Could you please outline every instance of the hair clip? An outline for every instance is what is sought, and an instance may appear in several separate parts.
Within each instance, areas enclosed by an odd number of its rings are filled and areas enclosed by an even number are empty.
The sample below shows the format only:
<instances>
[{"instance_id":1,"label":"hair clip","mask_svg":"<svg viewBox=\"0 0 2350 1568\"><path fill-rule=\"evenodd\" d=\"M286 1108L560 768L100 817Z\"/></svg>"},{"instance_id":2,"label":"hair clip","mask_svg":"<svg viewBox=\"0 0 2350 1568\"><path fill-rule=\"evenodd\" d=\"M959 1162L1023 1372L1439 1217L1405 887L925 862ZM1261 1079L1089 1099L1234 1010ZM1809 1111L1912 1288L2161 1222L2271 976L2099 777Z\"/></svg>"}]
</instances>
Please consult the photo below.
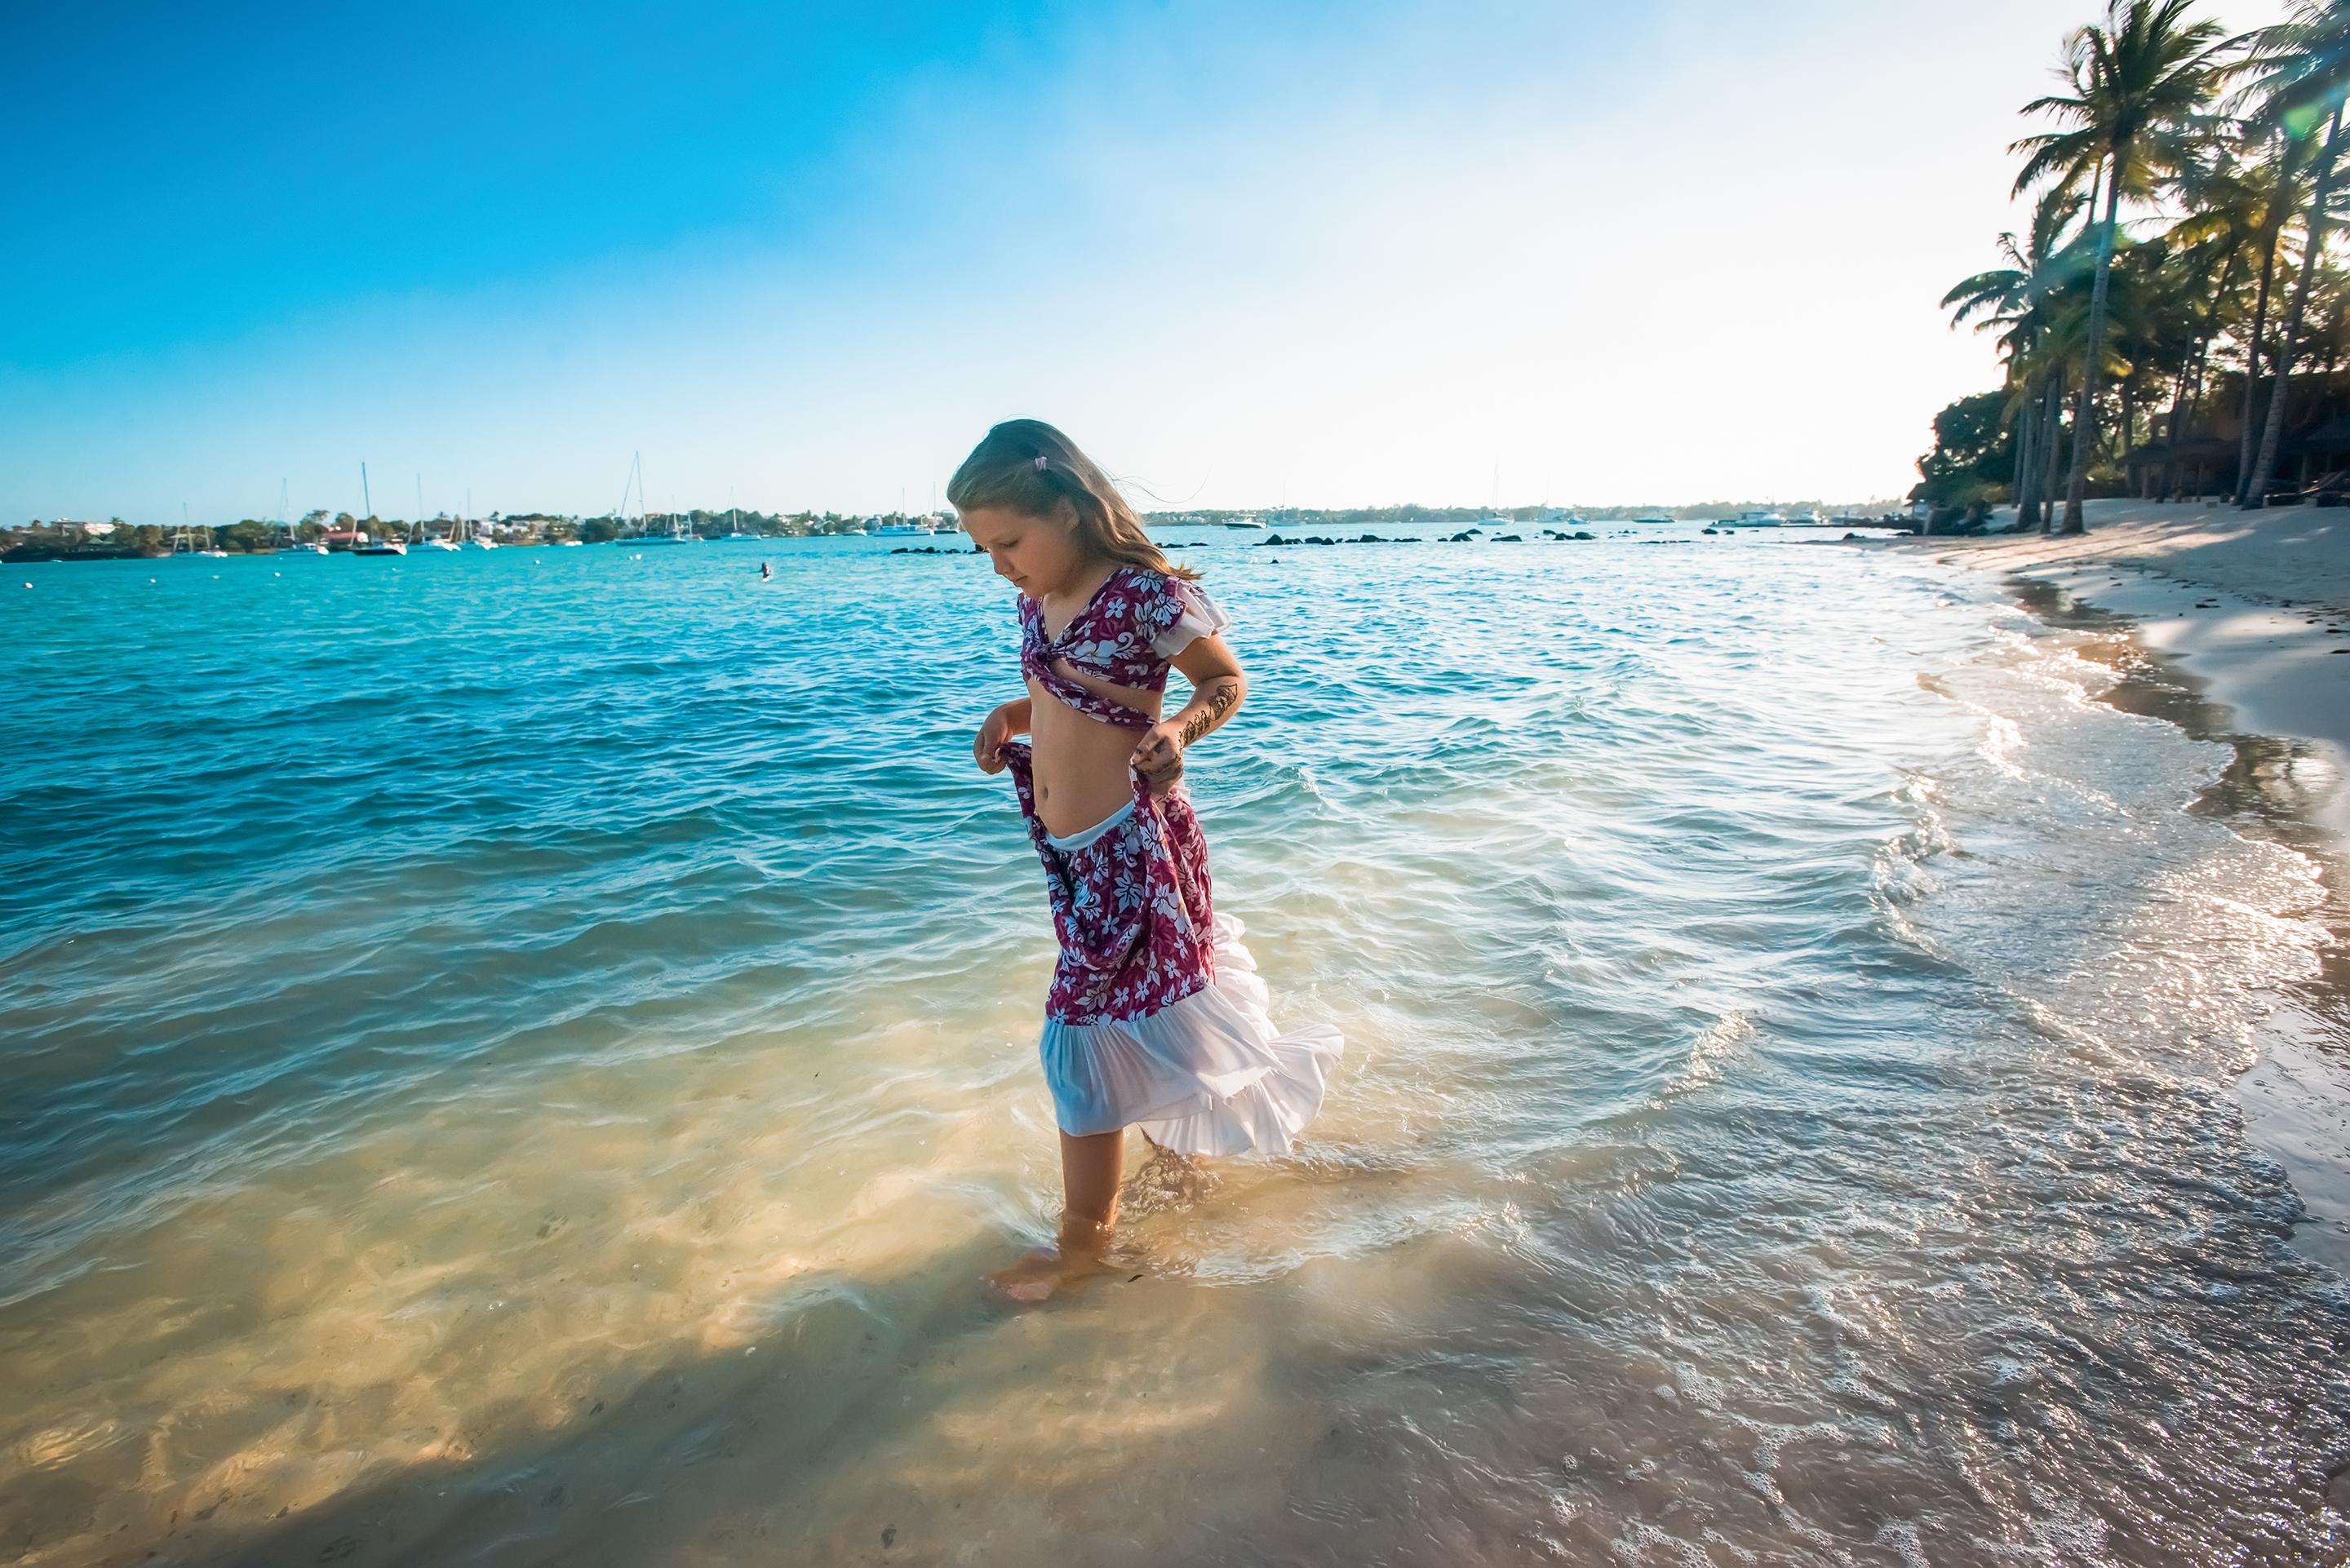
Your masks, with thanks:
<instances>
[{"instance_id":1,"label":"hair clip","mask_svg":"<svg viewBox=\"0 0 2350 1568\"><path fill-rule=\"evenodd\" d=\"M1034 467L1039 471L1045 471L1047 467L1047 456L1040 453L1034 460Z\"/></svg>"}]
</instances>

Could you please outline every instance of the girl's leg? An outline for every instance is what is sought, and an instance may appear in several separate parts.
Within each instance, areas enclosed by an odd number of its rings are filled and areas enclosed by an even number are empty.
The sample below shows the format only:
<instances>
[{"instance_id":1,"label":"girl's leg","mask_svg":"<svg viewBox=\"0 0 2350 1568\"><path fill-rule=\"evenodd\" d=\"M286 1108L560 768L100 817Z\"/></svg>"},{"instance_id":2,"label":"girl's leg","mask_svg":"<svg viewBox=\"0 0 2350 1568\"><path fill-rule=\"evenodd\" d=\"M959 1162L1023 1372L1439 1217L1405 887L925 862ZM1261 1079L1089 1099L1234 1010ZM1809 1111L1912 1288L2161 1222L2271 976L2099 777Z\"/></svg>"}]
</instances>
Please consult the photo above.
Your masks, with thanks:
<instances>
[{"instance_id":1,"label":"girl's leg","mask_svg":"<svg viewBox=\"0 0 2350 1568\"><path fill-rule=\"evenodd\" d=\"M1123 1129L1086 1137L1059 1135L1065 1189L1065 1204L1062 1226L1065 1246L1072 1233L1097 1235L1106 1240L1115 1221L1123 1168Z\"/></svg>"},{"instance_id":2,"label":"girl's leg","mask_svg":"<svg viewBox=\"0 0 2350 1568\"><path fill-rule=\"evenodd\" d=\"M1014 1300L1038 1302L1098 1271L1114 1227L1122 1176L1123 1130L1084 1137L1060 1134L1065 1199L1056 1251L1036 1252L989 1276L991 1282Z\"/></svg>"}]
</instances>

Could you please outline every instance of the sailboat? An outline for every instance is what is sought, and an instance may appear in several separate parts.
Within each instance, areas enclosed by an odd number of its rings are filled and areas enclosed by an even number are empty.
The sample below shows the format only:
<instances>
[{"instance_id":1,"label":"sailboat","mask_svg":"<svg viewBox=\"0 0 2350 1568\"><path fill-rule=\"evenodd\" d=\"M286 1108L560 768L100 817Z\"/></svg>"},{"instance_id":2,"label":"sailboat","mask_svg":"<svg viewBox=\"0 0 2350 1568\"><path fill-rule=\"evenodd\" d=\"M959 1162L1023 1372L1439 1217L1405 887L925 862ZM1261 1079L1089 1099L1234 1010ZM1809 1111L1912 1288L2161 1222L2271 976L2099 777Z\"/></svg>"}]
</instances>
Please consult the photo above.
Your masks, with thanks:
<instances>
[{"instance_id":1,"label":"sailboat","mask_svg":"<svg viewBox=\"0 0 2350 1568\"><path fill-rule=\"evenodd\" d=\"M670 545L702 542L683 514L673 511L667 514L666 531L660 534L643 533L636 542L640 545Z\"/></svg>"},{"instance_id":2,"label":"sailboat","mask_svg":"<svg viewBox=\"0 0 2350 1568\"><path fill-rule=\"evenodd\" d=\"M363 534L361 542L354 545L353 554L366 556L405 556L407 549L405 543L395 537L388 536L380 538ZM363 504L368 520L381 524L373 514L369 483L366 463L361 462Z\"/></svg>"},{"instance_id":3,"label":"sailboat","mask_svg":"<svg viewBox=\"0 0 2350 1568\"><path fill-rule=\"evenodd\" d=\"M496 549L497 545L485 531L480 531L478 524L471 516L471 493L469 486L466 492L466 515L455 524L461 548L485 550Z\"/></svg>"},{"instance_id":4,"label":"sailboat","mask_svg":"<svg viewBox=\"0 0 2350 1568\"><path fill-rule=\"evenodd\" d=\"M174 545L172 555L176 556L184 555L190 557L225 558L228 552L209 542L213 537L209 529L205 533L206 543L199 547L195 535L189 521L187 504L182 502L183 521L182 528ZM183 550L179 547L182 545L187 547Z\"/></svg>"},{"instance_id":5,"label":"sailboat","mask_svg":"<svg viewBox=\"0 0 2350 1568\"><path fill-rule=\"evenodd\" d=\"M633 536L623 535L612 541L617 545L639 546L675 545L697 541L696 537L682 531L682 519L673 515L661 535L650 532L639 453L632 454L632 465L617 515L624 522L629 491L632 487L638 499L639 533Z\"/></svg>"},{"instance_id":6,"label":"sailboat","mask_svg":"<svg viewBox=\"0 0 2350 1568\"><path fill-rule=\"evenodd\" d=\"M298 530L286 522L286 482L282 479L278 526L284 533L284 542L277 546L274 553L280 556L311 555L325 556L328 551L323 541L314 541L305 544L298 536Z\"/></svg>"}]
</instances>

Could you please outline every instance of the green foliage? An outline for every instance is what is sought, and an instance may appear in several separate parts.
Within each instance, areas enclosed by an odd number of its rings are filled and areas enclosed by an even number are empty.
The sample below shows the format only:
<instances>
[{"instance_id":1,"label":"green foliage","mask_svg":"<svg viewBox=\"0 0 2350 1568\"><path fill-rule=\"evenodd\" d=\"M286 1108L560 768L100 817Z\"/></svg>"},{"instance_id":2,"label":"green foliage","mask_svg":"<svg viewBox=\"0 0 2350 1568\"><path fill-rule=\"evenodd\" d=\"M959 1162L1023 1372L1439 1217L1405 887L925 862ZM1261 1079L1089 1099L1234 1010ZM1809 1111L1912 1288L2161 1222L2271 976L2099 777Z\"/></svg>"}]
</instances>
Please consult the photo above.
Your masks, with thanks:
<instances>
[{"instance_id":1,"label":"green foliage","mask_svg":"<svg viewBox=\"0 0 2350 1568\"><path fill-rule=\"evenodd\" d=\"M1962 398L1944 408L1934 419L1935 446L1917 461L1923 481L1914 494L1939 506L1965 506L2004 499L2014 478L2016 446L2014 431L2006 420L2006 394L1994 390Z\"/></svg>"},{"instance_id":2,"label":"green foliage","mask_svg":"<svg viewBox=\"0 0 2350 1568\"><path fill-rule=\"evenodd\" d=\"M2016 483L2015 446L2029 425L2033 500L2045 474L2062 495L2126 484L2129 453L2148 442L2199 442L2208 463L2213 435L2260 422L2245 388L2282 385L2282 376L2350 353L2350 316L2314 191L2332 161L2324 124L2350 89L2350 0L2291 0L2282 24L2227 38L2205 0L2104 0L2099 16L2066 35L2057 70L2062 88L2022 107L2042 127L2012 144L2023 160L2012 192L2038 193L2029 234L2000 236L2001 265L1961 281L1943 297L1954 321L1999 334L2006 386L1944 410L1918 493L1938 502L2002 491ZM1991 441L1976 412L1995 406L2003 441ZM2214 406L2224 378L2236 387L2225 411Z\"/></svg>"}]
</instances>

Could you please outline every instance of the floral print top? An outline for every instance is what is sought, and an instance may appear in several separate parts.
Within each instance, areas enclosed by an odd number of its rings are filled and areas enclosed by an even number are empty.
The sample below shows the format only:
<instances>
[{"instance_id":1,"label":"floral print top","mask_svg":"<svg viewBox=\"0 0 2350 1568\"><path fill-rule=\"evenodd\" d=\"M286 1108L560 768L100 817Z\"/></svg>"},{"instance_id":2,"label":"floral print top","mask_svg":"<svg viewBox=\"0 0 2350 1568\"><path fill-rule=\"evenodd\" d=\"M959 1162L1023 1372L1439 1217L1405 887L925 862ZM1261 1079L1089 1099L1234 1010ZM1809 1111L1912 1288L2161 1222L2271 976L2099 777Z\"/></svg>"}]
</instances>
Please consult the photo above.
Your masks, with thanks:
<instances>
[{"instance_id":1,"label":"floral print top","mask_svg":"<svg viewBox=\"0 0 2350 1568\"><path fill-rule=\"evenodd\" d=\"M1056 670L1055 659L1116 685L1149 691L1163 691L1171 659L1197 638L1217 632L1229 623L1222 612L1195 584L1144 567L1121 564L1057 636L1047 636L1039 602L1024 595L1020 601L1023 673L1066 706L1092 718L1125 728L1148 729L1151 716L1097 692Z\"/></svg>"}]
</instances>

